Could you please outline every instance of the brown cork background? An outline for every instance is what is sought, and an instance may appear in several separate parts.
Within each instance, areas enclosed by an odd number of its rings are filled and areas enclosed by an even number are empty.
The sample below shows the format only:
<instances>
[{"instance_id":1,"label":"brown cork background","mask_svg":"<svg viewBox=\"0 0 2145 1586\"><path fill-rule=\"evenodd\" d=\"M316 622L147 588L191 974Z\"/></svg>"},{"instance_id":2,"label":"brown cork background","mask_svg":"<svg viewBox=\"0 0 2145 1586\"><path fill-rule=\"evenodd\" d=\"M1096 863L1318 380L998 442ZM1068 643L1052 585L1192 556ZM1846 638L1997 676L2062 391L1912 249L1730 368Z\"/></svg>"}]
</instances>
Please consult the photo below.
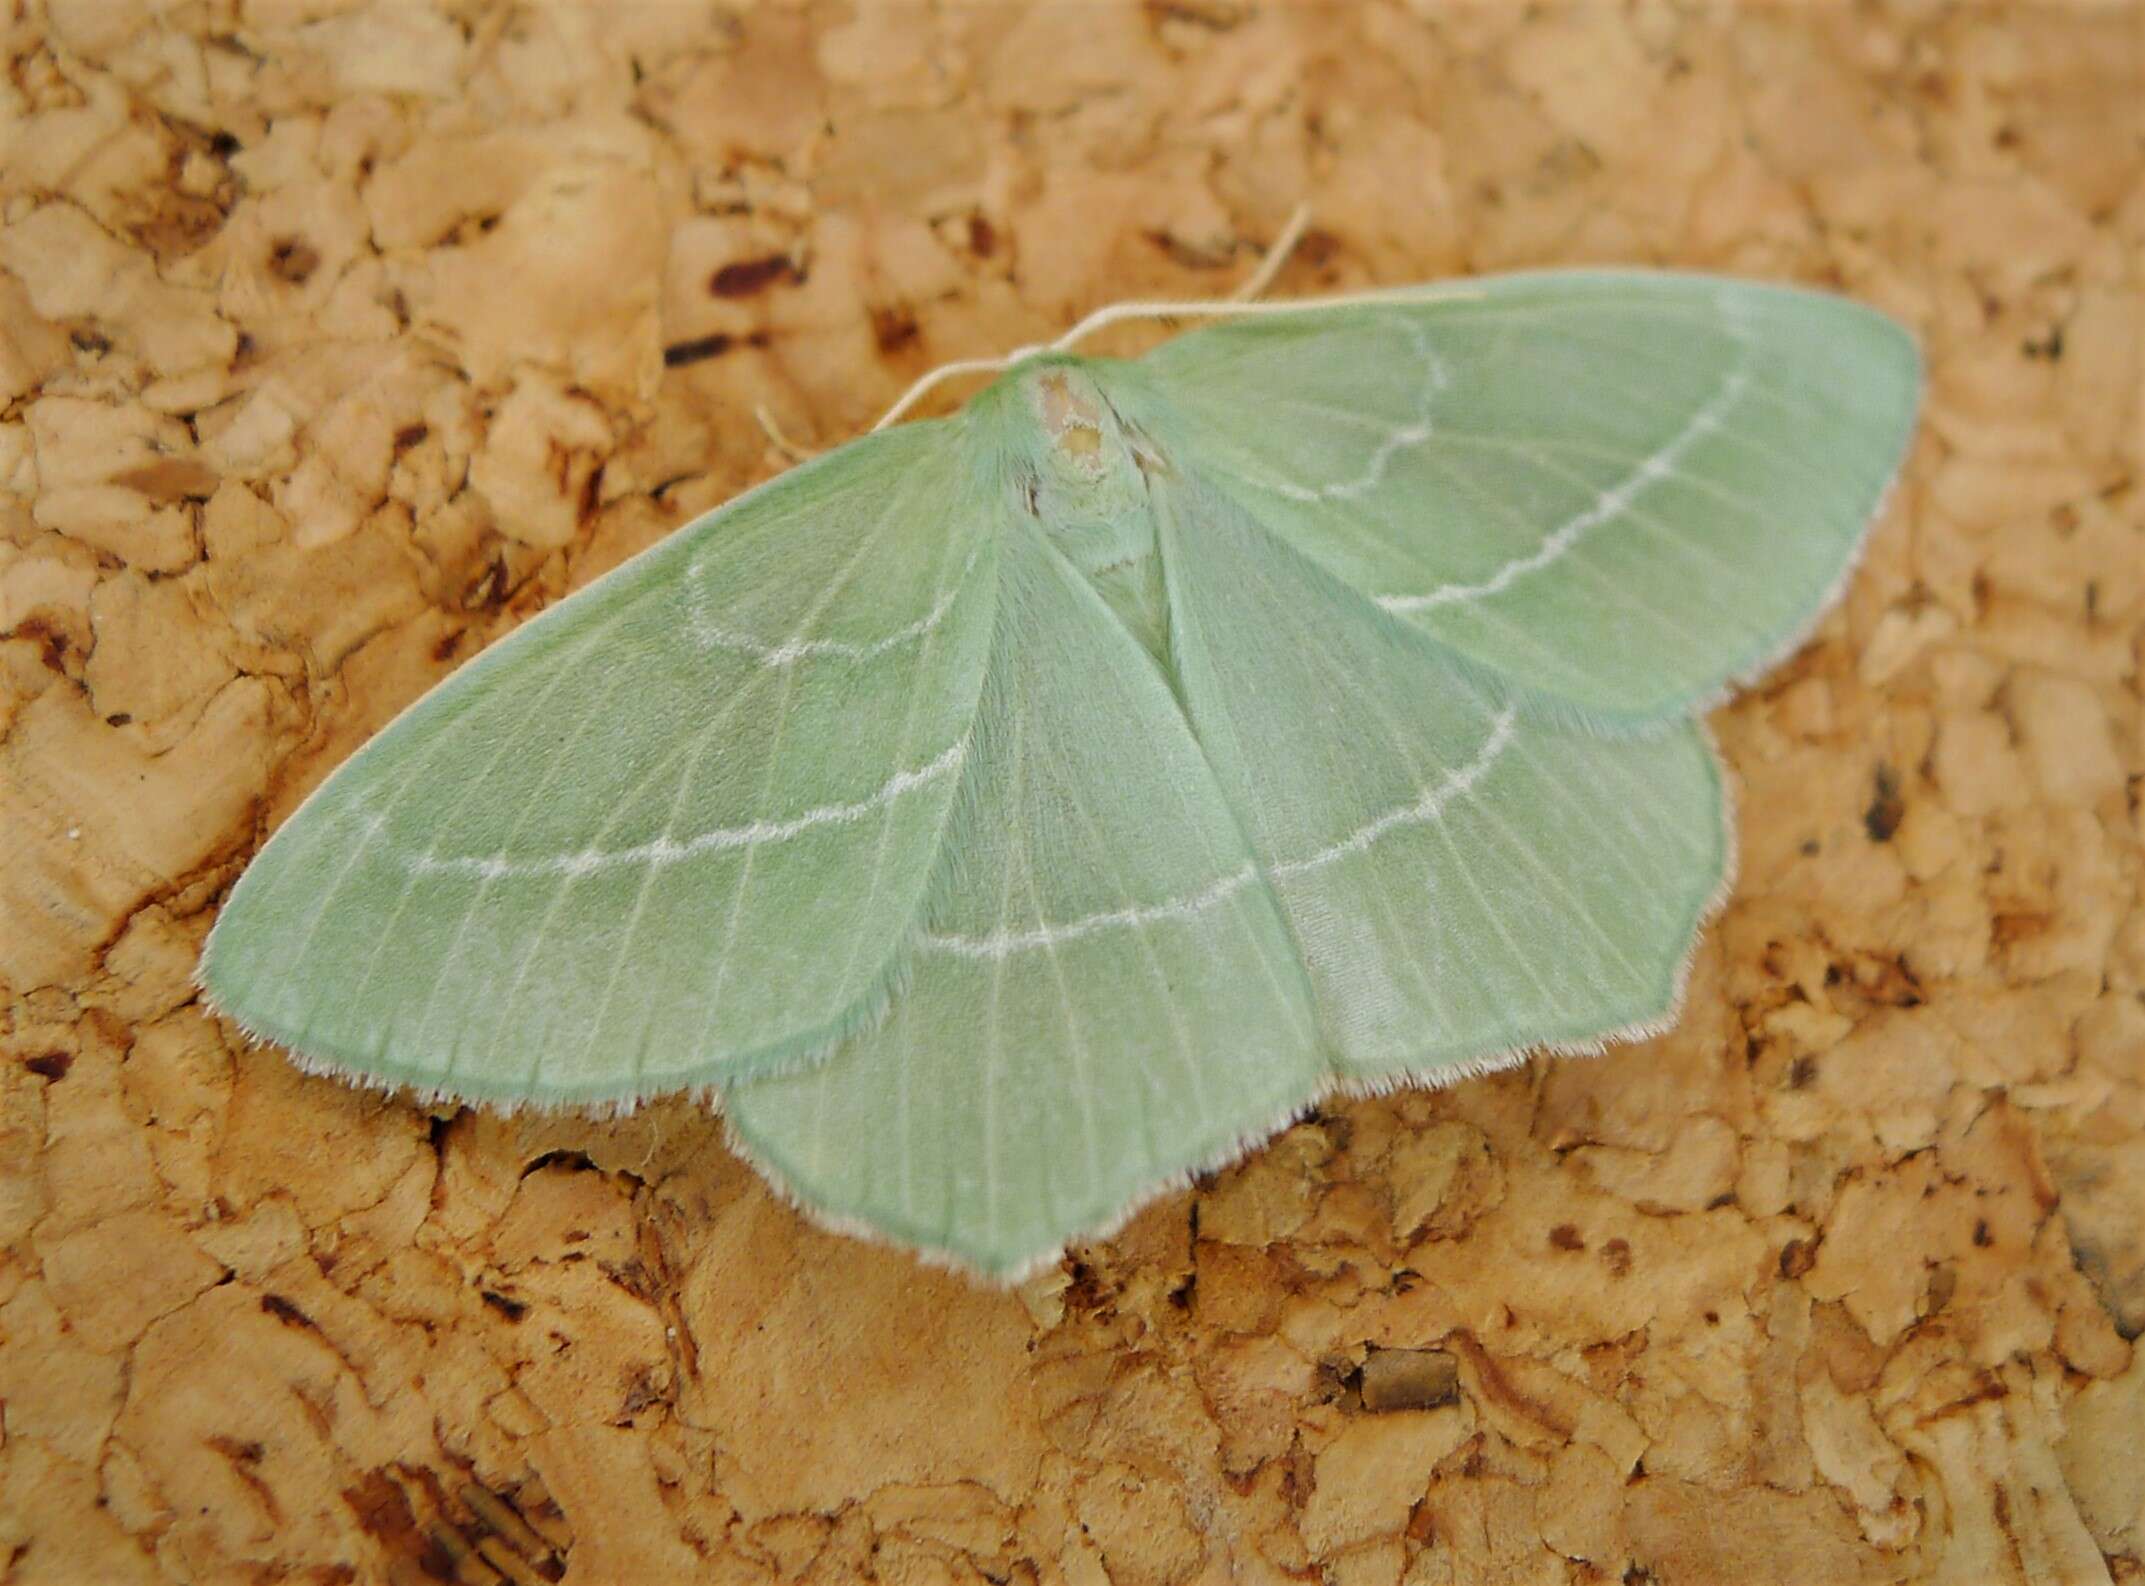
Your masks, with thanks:
<instances>
[{"instance_id":1,"label":"brown cork background","mask_svg":"<svg viewBox=\"0 0 2145 1586\"><path fill-rule=\"evenodd\" d=\"M2140 1582L2145 1571L2145 924L2141 880L2141 10L2129 4L1121 4L563 8L279 0L6 0L0 27L0 1582L969 1583ZM391 714L530 613L787 461L754 409L802 447L850 438L928 366L1037 340L1107 300L1220 294L1244 277L1300 199L1316 221L1274 290L1287 295L1542 264L1643 260L1825 284L1892 310L1925 338L1933 385L1911 467L1843 604L1799 655L1713 718L1743 799L1741 883L1702 943L1686 1018L1666 1038L1427 1093L1336 1104L1016 1293L993 1292L804 1224L723 1148L717 1119L675 1102L619 1123L430 1110L304 1076L202 1011L187 977L220 897L269 829Z\"/></svg>"}]
</instances>

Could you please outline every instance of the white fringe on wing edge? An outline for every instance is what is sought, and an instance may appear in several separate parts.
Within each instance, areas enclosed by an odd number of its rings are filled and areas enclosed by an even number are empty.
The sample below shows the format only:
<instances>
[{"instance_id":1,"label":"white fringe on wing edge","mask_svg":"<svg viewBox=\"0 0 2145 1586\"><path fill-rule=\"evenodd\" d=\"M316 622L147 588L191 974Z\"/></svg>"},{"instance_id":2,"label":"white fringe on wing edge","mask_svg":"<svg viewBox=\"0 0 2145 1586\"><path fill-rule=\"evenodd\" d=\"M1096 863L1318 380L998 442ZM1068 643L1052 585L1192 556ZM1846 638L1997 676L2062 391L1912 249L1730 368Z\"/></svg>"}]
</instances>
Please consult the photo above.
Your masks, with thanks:
<instances>
[{"instance_id":1,"label":"white fringe on wing edge","mask_svg":"<svg viewBox=\"0 0 2145 1586\"><path fill-rule=\"evenodd\" d=\"M1733 894L1739 867L1735 782L1708 725L1696 723L1721 777L1722 873L1698 912L1672 978L1669 999L1661 1012L1579 1041L1531 1043L1418 1071L1403 1068L1368 1079L1335 1075L1311 1092L1192 1164L1143 1187L1112 1212L1051 1247L1003 1269L983 1268L956 1251L900 1240L851 1215L816 1206L802 1196L725 1116L725 1140L732 1151L753 1167L780 1198L813 1225L841 1235L905 1249L924 1265L949 1270L992 1287L1012 1288L1061 1260L1071 1244L1108 1239L1153 1203L1190 1186L1200 1176L1230 1167L1335 1097L1365 1099L1409 1089L1436 1089L1516 1068L1535 1056L1588 1057L1603 1055L1610 1047L1664 1035L1680 1022L1693 965L1707 929Z\"/></svg>"},{"instance_id":2,"label":"white fringe on wing edge","mask_svg":"<svg viewBox=\"0 0 2145 1586\"><path fill-rule=\"evenodd\" d=\"M1722 873L1691 925L1690 936L1673 975L1668 1002L1660 1012L1582 1040L1532 1043L1420 1070L1398 1068L1389 1074L1363 1078L1329 1077L1326 1082L1190 1165L1144 1186L1116 1209L1050 1247L1003 1268L986 1268L956 1251L897 1238L858 1217L810 1202L724 1117L725 1144L756 1171L777 1197L817 1228L908 1252L924 1265L953 1271L987 1286L1010 1289L1061 1260L1070 1244L1110 1238L1148 1206L1191 1185L1198 1177L1230 1167L1333 1098L1375 1097L1407 1089L1435 1089L1515 1068L1536 1055L1583 1057L1602 1055L1610 1046L1653 1038L1675 1027L1684 1008L1692 966L1708 926L1732 895L1738 868L1737 817L1733 773L1721 758L1710 729L1700 721L1699 728L1720 775L1724 845ZM303 1072L389 1095L405 1095L421 1107L477 1105L511 1115L525 1110L540 1115L575 1113L605 1122L630 1116L643 1104L674 1096L719 1109L723 1087L708 1083L590 1102L478 1097L444 1087L384 1078L286 1048L290 1061ZM253 1047L278 1045L229 1013L222 1013Z\"/></svg>"}]
</instances>

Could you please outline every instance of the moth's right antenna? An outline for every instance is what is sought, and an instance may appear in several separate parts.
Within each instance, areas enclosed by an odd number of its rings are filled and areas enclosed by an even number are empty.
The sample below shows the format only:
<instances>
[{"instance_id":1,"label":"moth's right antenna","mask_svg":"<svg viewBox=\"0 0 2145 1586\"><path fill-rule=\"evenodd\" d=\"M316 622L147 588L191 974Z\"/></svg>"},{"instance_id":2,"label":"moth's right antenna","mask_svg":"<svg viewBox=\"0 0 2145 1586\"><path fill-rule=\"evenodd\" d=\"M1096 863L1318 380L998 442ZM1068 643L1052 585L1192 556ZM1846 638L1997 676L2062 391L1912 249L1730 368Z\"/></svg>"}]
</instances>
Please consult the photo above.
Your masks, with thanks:
<instances>
[{"instance_id":1,"label":"moth's right antenna","mask_svg":"<svg viewBox=\"0 0 2145 1586\"><path fill-rule=\"evenodd\" d=\"M1281 232L1270 246L1257 269L1230 296L1233 301L1250 302L1263 296L1300 243L1308 228L1312 211L1308 202L1300 202L1292 212Z\"/></svg>"},{"instance_id":2,"label":"moth's right antenna","mask_svg":"<svg viewBox=\"0 0 2145 1586\"><path fill-rule=\"evenodd\" d=\"M871 428L875 432L893 424L936 386L963 373L996 373L1038 352L1065 349L1106 324L1129 318L1165 318L1175 313L1211 315L1238 311L1268 289L1308 228L1311 212L1309 204L1299 203L1254 272L1222 303L1126 303L1108 306L1087 316L1053 343L1022 347L1000 357L957 361L937 367L918 379Z\"/></svg>"}]
</instances>

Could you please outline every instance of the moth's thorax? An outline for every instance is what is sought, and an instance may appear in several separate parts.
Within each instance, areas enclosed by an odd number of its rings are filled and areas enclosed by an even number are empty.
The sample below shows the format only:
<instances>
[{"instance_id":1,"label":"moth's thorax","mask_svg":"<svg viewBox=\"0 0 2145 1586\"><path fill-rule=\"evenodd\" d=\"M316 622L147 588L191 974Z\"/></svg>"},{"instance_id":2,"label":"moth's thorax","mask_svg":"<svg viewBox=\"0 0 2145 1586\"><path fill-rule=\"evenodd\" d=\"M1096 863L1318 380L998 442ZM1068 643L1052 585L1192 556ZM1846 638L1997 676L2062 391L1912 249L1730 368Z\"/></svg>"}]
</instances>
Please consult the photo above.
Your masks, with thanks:
<instances>
[{"instance_id":1,"label":"moth's thorax","mask_svg":"<svg viewBox=\"0 0 2145 1586\"><path fill-rule=\"evenodd\" d=\"M1018 392L1034 438L1016 473L1024 509L1035 517L1074 564L1090 574L1151 554L1154 543L1147 479L1163 463L1154 445L1125 421L1095 377L1079 361L1050 361L1016 373Z\"/></svg>"}]
</instances>

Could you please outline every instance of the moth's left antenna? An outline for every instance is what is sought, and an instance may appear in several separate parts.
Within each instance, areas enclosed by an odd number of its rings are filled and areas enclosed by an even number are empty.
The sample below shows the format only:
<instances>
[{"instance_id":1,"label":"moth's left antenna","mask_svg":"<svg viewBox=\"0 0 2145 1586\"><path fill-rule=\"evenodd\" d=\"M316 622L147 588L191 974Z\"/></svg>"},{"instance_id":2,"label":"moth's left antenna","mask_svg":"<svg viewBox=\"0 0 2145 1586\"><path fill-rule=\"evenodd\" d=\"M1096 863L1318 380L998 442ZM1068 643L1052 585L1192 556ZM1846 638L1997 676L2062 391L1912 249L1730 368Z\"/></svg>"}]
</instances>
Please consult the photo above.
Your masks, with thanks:
<instances>
[{"instance_id":1,"label":"moth's left antenna","mask_svg":"<svg viewBox=\"0 0 2145 1586\"><path fill-rule=\"evenodd\" d=\"M1264 293L1303 237L1312 212L1308 203L1299 203L1255 270L1227 299L1220 302L1156 303L1137 302L1107 306L1085 317L1052 344L1021 347L999 357L956 361L934 368L914 383L872 427L874 432L893 424L940 383L967 373L996 373L1038 352L1066 349L1104 325L1131 318L1165 318L1179 313L1212 315L1232 312Z\"/></svg>"}]
</instances>

